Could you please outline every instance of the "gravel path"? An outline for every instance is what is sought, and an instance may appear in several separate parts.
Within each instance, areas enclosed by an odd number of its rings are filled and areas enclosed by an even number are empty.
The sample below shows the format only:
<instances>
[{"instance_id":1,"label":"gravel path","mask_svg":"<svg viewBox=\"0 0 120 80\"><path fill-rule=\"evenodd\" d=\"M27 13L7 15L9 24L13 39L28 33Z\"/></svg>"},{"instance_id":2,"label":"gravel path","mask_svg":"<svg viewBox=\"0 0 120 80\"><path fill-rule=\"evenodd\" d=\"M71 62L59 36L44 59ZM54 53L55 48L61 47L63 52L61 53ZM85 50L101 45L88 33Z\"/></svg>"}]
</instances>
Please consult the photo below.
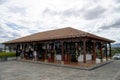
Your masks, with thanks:
<instances>
[{"instance_id":1,"label":"gravel path","mask_svg":"<svg viewBox=\"0 0 120 80\"><path fill-rule=\"evenodd\" d=\"M8 61L6 62L0 62L0 80L120 80L120 61L115 61L113 62L96 69L91 71L75 69L67 68L63 67L49 66L50 65L37 64L25 62L13 61Z\"/></svg>"}]
</instances>

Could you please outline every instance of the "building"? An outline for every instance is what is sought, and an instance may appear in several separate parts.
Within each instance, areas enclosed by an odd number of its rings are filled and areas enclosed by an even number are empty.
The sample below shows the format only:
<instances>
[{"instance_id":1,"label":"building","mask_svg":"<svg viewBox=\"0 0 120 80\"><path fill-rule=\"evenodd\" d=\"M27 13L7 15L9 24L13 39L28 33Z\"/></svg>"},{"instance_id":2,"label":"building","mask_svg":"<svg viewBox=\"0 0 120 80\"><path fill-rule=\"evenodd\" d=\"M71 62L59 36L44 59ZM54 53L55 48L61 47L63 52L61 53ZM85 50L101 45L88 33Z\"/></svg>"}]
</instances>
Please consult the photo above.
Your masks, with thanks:
<instances>
[{"instance_id":1,"label":"building","mask_svg":"<svg viewBox=\"0 0 120 80\"><path fill-rule=\"evenodd\" d=\"M94 34L89 33L79 30L69 27L66 28L59 29L47 31L38 33L23 37L13 40L6 42L4 42L5 46L9 48L10 51L17 51L21 50L25 52L26 53L25 56L27 60L30 54L28 54L31 49L37 51L38 59L44 61L53 62L60 61L62 63L79 62L87 63L85 62L90 61L96 62L96 59L99 58L102 63L104 57L107 60L111 58L111 43L115 42L114 41L109 39L94 35ZM107 47L109 47L109 54L107 54L108 52Z\"/></svg>"},{"instance_id":2,"label":"building","mask_svg":"<svg viewBox=\"0 0 120 80\"><path fill-rule=\"evenodd\" d=\"M4 45L0 44L0 52L2 52L4 47Z\"/></svg>"}]
</instances>

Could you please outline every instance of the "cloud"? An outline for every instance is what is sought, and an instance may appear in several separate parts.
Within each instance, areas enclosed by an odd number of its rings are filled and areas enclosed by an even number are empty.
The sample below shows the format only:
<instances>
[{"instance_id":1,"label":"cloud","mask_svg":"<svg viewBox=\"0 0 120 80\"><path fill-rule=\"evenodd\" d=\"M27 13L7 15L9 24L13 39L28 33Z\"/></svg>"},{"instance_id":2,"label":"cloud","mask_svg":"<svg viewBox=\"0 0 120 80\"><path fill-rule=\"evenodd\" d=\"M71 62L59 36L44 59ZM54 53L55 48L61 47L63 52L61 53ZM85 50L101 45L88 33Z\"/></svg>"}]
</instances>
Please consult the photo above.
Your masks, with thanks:
<instances>
[{"instance_id":1,"label":"cloud","mask_svg":"<svg viewBox=\"0 0 120 80\"><path fill-rule=\"evenodd\" d=\"M5 24L14 30L17 30L25 28L26 27L23 27L14 23L7 22L6 24L5 22Z\"/></svg>"},{"instance_id":2,"label":"cloud","mask_svg":"<svg viewBox=\"0 0 120 80\"><path fill-rule=\"evenodd\" d=\"M118 43L119 42L118 38L120 35L118 32L120 31L119 25L120 15L120 5L119 0L75 0L77 1L71 0L51 0L53 1L47 0L22 0L24 1L18 0L0 0L0 41L2 42L13 39L31 34L38 32L54 29L66 27L71 26L78 29L90 32L95 34L100 35L104 37L107 37L111 39L116 39Z\"/></svg>"},{"instance_id":3,"label":"cloud","mask_svg":"<svg viewBox=\"0 0 120 80\"><path fill-rule=\"evenodd\" d=\"M85 11L84 15L83 15L85 19L89 20L90 19L96 19L101 17L101 16L105 11L106 10L102 7L98 6L97 7L91 8Z\"/></svg>"},{"instance_id":4,"label":"cloud","mask_svg":"<svg viewBox=\"0 0 120 80\"><path fill-rule=\"evenodd\" d=\"M74 17L80 16L81 13L79 13L83 10L78 9L78 10L74 8L69 9L62 11L55 11L48 8L46 8L43 12L43 14L58 15L70 17L71 16L76 16Z\"/></svg>"},{"instance_id":5,"label":"cloud","mask_svg":"<svg viewBox=\"0 0 120 80\"><path fill-rule=\"evenodd\" d=\"M0 4L3 4L9 0L0 0Z\"/></svg>"},{"instance_id":6,"label":"cloud","mask_svg":"<svg viewBox=\"0 0 120 80\"><path fill-rule=\"evenodd\" d=\"M120 27L120 19L119 19L115 21L110 24L106 25L108 24L106 24L99 28L103 30L106 29L114 28L119 29Z\"/></svg>"},{"instance_id":7,"label":"cloud","mask_svg":"<svg viewBox=\"0 0 120 80\"><path fill-rule=\"evenodd\" d=\"M22 7L12 6L13 7L9 7L9 12L16 13L20 13L18 14L25 15L26 13L26 9Z\"/></svg>"},{"instance_id":8,"label":"cloud","mask_svg":"<svg viewBox=\"0 0 120 80\"><path fill-rule=\"evenodd\" d=\"M117 3L120 3L120 0L116 0Z\"/></svg>"}]
</instances>

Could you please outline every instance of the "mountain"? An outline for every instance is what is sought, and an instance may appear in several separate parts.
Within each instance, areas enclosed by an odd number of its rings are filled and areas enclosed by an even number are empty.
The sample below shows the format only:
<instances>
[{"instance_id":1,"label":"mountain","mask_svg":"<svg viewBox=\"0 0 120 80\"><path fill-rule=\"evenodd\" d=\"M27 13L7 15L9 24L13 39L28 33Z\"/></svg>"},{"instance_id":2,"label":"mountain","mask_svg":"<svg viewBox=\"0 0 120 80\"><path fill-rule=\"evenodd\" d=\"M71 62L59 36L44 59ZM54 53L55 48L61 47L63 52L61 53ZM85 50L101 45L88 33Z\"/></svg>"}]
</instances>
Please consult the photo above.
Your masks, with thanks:
<instances>
[{"instance_id":1,"label":"mountain","mask_svg":"<svg viewBox=\"0 0 120 80\"><path fill-rule=\"evenodd\" d=\"M113 49L114 48L120 48L120 43L116 43L111 45Z\"/></svg>"}]
</instances>

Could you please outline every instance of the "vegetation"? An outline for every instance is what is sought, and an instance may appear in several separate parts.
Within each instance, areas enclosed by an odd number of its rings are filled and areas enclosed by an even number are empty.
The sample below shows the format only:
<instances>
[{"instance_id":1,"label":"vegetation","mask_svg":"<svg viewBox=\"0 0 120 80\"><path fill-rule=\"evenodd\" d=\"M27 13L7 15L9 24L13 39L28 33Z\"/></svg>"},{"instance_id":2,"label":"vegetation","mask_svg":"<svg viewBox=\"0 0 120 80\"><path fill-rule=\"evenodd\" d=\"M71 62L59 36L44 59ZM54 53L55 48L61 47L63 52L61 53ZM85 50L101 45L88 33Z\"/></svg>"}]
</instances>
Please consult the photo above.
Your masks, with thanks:
<instances>
[{"instance_id":1,"label":"vegetation","mask_svg":"<svg viewBox=\"0 0 120 80\"><path fill-rule=\"evenodd\" d=\"M120 53L120 48L112 48L112 56L116 54L116 53Z\"/></svg>"},{"instance_id":2,"label":"vegetation","mask_svg":"<svg viewBox=\"0 0 120 80\"><path fill-rule=\"evenodd\" d=\"M0 58L5 57L15 57L17 55L13 52L0 52Z\"/></svg>"}]
</instances>

